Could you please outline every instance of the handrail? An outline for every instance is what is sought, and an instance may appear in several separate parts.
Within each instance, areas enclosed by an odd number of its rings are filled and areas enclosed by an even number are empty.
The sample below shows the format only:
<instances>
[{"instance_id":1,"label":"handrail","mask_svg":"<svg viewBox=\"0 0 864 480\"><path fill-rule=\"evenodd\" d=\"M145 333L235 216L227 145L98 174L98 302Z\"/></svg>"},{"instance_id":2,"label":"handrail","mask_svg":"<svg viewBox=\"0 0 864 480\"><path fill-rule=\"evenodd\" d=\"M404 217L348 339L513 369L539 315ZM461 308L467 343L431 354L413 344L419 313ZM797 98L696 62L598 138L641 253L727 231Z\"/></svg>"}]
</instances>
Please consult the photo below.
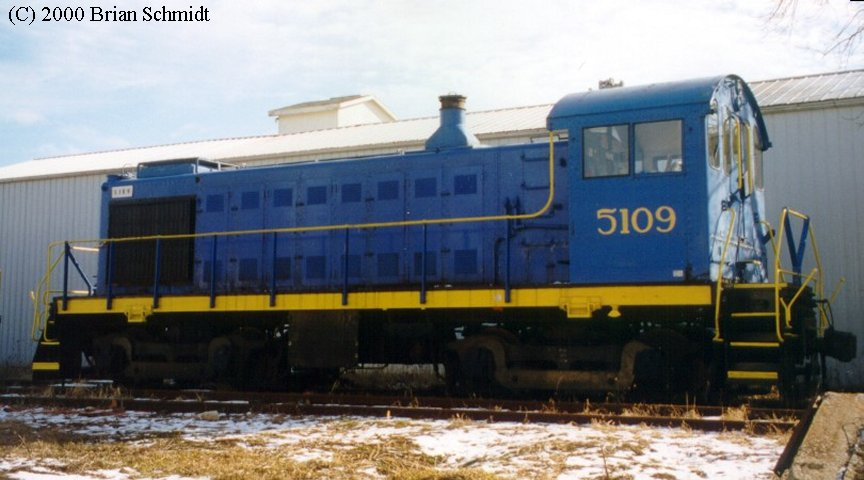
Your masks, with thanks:
<instances>
[{"instance_id":1,"label":"handrail","mask_svg":"<svg viewBox=\"0 0 864 480\"><path fill-rule=\"evenodd\" d=\"M104 239L70 240L68 244L99 244L131 242L135 241L189 239L276 233L302 233L332 231L350 229L369 229L442 224L484 222L522 220L538 218L546 213L552 206L554 199L554 134L550 132L550 148L548 169L549 175L549 191L545 204L536 211L522 214L503 214L484 216L407 220L353 224L343 224L277 228L269 229L258 229L186 234L156 235ZM68 241L57 241L49 243L49 249L67 242Z\"/></svg>"},{"instance_id":2,"label":"handrail","mask_svg":"<svg viewBox=\"0 0 864 480\"><path fill-rule=\"evenodd\" d=\"M845 277L841 277L838 282L834 289L829 297L829 303L834 303L834 302L842 289L846 282L846 281Z\"/></svg>"},{"instance_id":3,"label":"handrail","mask_svg":"<svg viewBox=\"0 0 864 480\"><path fill-rule=\"evenodd\" d=\"M747 123L745 131L747 132L747 176L749 189L749 193L752 194L755 190L755 184L754 175L755 163L754 136L753 127Z\"/></svg>"},{"instance_id":4,"label":"handrail","mask_svg":"<svg viewBox=\"0 0 864 480\"><path fill-rule=\"evenodd\" d=\"M62 259L61 255L52 261L53 249L49 244L49 250L47 259L46 272L37 284L35 291L31 293L31 299L34 304L34 319L31 328L31 339L34 341L50 341L47 337L47 328L48 310L41 307L50 305L50 300L51 294L56 292L51 290L50 285L51 278L54 271Z\"/></svg>"},{"instance_id":5,"label":"handrail","mask_svg":"<svg viewBox=\"0 0 864 480\"><path fill-rule=\"evenodd\" d=\"M742 197L746 195L744 191L744 164L741 134L741 122L738 117L734 117L735 121L734 129L735 139L732 146L733 151L736 155L737 165L738 189L741 193Z\"/></svg>"},{"instance_id":6,"label":"handrail","mask_svg":"<svg viewBox=\"0 0 864 480\"><path fill-rule=\"evenodd\" d=\"M786 323L788 328L790 320L791 309L805 287L812 282L817 298L825 299L824 284L824 272L816 238L811 224L809 216L787 207L781 213L780 227L774 261L775 271L775 285L783 282L787 275L792 277L793 284L801 283L799 290L787 306L785 300L783 302L787 315ZM808 237L812 244L813 256L816 266L805 278L801 270ZM779 239L786 237L792 263L792 270L783 269L781 261L782 243ZM802 229L797 247L791 232L790 216L803 221ZM827 313L820 307L818 335L822 336L829 323ZM777 304L781 302L779 287L777 287L776 298Z\"/></svg>"},{"instance_id":7,"label":"handrail","mask_svg":"<svg viewBox=\"0 0 864 480\"><path fill-rule=\"evenodd\" d=\"M720 333L720 312L721 298L724 276L723 277L725 263L732 234L735 225L736 215L734 209L730 208L725 211L730 212L730 221L720 258L718 264L717 284L715 290L715 325L713 341L717 342L722 341L722 337Z\"/></svg>"},{"instance_id":8,"label":"handrail","mask_svg":"<svg viewBox=\"0 0 864 480\"><path fill-rule=\"evenodd\" d=\"M549 180L548 194L545 202L537 211L520 214L504 214L447 218L439 218L353 224L342 224L228 231L188 234L150 235L146 236L100 239L57 241L49 243L46 273L37 286L37 293L34 300L34 321L32 333L33 339L37 340L37 330L41 329L43 338L48 316L47 311L43 311L44 306L50 305L50 296L52 292L50 288L51 277L62 256L52 263L54 249L61 245L97 244L101 246L112 244L139 241L153 241L191 239L266 234L323 232L356 229L371 229L465 223L528 220L537 218L547 213L553 205L555 192L555 153L554 149L555 132L549 131L549 142L548 172ZM41 304L37 301L41 295L44 300Z\"/></svg>"},{"instance_id":9,"label":"handrail","mask_svg":"<svg viewBox=\"0 0 864 480\"><path fill-rule=\"evenodd\" d=\"M763 236L760 234L761 238L767 237L767 238L771 245L773 253L776 255L778 250L777 241L775 237L775 233L771 224L766 220L760 220L758 224L766 228L767 228L767 235Z\"/></svg>"},{"instance_id":10,"label":"handrail","mask_svg":"<svg viewBox=\"0 0 864 480\"><path fill-rule=\"evenodd\" d=\"M784 308L786 328L791 328L791 309L805 289L814 279L817 274L818 270L814 268L806 277L788 303L781 297L777 297ZM787 271L784 273L791 273Z\"/></svg>"},{"instance_id":11,"label":"handrail","mask_svg":"<svg viewBox=\"0 0 864 480\"><path fill-rule=\"evenodd\" d=\"M813 230L808 215L784 207L780 220L780 231L770 239L774 252L774 276L773 280L775 328L778 340L783 342L783 332L781 326L781 318L786 329L791 329L792 309L807 287L812 284L817 298L824 299L824 276L821 259ZM723 341L720 326L721 301L723 286L723 267L728 251L735 212L729 208L731 214L730 227L722 250L715 293L715 328L714 341ZM806 275L802 273L801 269L808 238L812 244L813 256L816 266ZM798 218L804 222L799 240L796 246L791 230L790 217ZM791 270L784 268L782 260L783 244L781 237L786 239L793 265ZM828 315L820 305L818 336L822 335L828 326ZM781 294L782 287L789 284L795 285L797 289L788 302ZM831 300L837 295L835 290ZM767 222L762 222L766 225L771 229ZM787 276L792 280L787 282Z\"/></svg>"}]
</instances>

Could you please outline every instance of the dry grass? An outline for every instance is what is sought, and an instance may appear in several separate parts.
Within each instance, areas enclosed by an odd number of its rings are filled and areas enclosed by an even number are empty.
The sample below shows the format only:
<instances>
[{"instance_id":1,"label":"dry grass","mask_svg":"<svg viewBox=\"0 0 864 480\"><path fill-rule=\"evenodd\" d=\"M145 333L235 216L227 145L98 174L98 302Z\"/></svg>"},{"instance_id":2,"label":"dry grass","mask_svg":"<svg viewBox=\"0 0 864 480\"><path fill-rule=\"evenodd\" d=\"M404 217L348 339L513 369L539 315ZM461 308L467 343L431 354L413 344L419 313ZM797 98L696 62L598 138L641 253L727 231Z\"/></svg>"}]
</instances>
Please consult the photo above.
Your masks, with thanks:
<instances>
[{"instance_id":1,"label":"dry grass","mask_svg":"<svg viewBox=\"0 0 864 480\"><path fill-rule=\"evenodd\" d=\"M50 397L59 396L74 398L101 399L124 399L131 398L130 394L124 388L107 383L103 384L89 384L82 381L65 387L56 385L47 386L43 390L41 395Z\"/></svg>"},{"instance_id":2,"label":"dry grass","mask_svg":"<svg viewBox=\"0 0 864 480\"><path fill-rule=\"evenodd\" d=\"M640 417L667 417L683 419L695 419L702 418L695 406L677 406L668 411L663 411L669 406L645 404L637 404L622 410L621 416Z\"/></svg>"},{"instance_id":3,"label":"dry grass","mask_svg":"<svg viewBox=\"0 0 864 480\"><path fill-rule=\"evenodd\" d=\"M65 474L91 475L100 470L119 470L131 479L162 478L173 475L222 479L287 479L326 478L332 479L485 480L500 477L550 479L585 468L584 479L633 479L634 462L652 471L649 478L672 479L674 468L655 459L658 436L648 428L623 428L606 419L594 419L588 435L560 435L543 431L526 442L506 438L534 427L512 426L497 430L491 447L476 450L474 430L486 424L458 414L443 426L394 418L380 421L355 418L323 418L310 425L285 421L287 417L276 416L255 434L247 434L244 427L220 434L209 433L209 428L185 429L185 420L163 434L159 428L121 428L121 433L112 432L112 427L122 427L126 413L109 410L95 411L92 415L78 411L73 422L55 424L28 420L35 413L6 409L8 421L0 421L0 460L25 461L21 467L7 466L0 475L31 471L37 465ZM424 450L428 435L450 435L457 446L463 442L468 453L451 449ZM719 434L736 444L749 447L751 440L737 432ZM655 415L650 406L634 407L632 415ZM687 429L678 429L663 435L689 439ZM689 469L694 476L708 478L698 465ZM734 417L748 416L747 410L729 412ZM162 418L149 418L143 425L158 424ZM680 416L685 417L694 414L683 407ZM95 435L90 422L101 426ZM551 401L547 408L554 411L558 407ZM208 425L197 418L196 424ZM53 414L65 415L62 409Z\"/></svg>"},{"instance_id":4,"label":"dry grass","mask_svg":"<svg viewBox=\"0 0 864 480\"><path fill-rule=\"evenodd\" d=\"M721 414L721 420L738 421L745 421L749 420L750 414L750 410L749 406L745 404L737 407L730 407L723 410Z\"/></svg>"},{"instance_id":5,"label":"dry grass","mask_svg":"<svg viewBox=\"0 0 864 480\"><path fill-rule=\"evenodd\" d=\"M154 477L173 475L194 476L208 476L215 479L248 479L320 478L324 466L312 462L298 463L266 450L248 449L236 446L228 447L223 445L194 443L174 438L144 443L107 442L89 443L58 443L42 441L23 442L8 451L9 456L40 460L52 459L60 464L64 473L82 474L99 470L120 470L137 472L131 476Z\"/></svg>"},{"instance_id":6,"label":"dry grass","mask_svg":"<svg viewBox=\"0 0 864 480\"><path fill-rule=\"evenodd\" d=\"M337 438L303 443L310 450L331 452L330 459L322 456L305 461L291 459L298 446L270 447L263 443L226 440L207 442L183 440L178 432L147 440L105 441L71 434L58 429L33 429L20 422L1 422L0 446L4 453L0 458L22 458L45 465L67 474L83 474L100 470L121 470L132 478L161 477L173 475L190 476L205 476L218 480L269 479L356 479L373 477L416 480L489 480L498 478L479 469L455 469L442 466L446 459L423 454L411 439L397 435L358 445L349 445Z\"/></svg>"}]
</instances>

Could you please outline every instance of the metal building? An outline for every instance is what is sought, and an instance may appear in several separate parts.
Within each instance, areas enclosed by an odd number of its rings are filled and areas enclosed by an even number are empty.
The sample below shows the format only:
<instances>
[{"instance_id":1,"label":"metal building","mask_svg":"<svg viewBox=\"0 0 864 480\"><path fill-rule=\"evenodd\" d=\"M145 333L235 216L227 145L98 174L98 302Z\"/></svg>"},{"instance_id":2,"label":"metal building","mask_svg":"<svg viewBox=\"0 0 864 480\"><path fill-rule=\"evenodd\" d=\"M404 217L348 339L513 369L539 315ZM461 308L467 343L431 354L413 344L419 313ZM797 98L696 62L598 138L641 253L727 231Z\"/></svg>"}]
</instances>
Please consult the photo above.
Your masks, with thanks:
<instances>
[{"instance_id":1,"label":"metal building","mask_svg":"<svg viewBox=\"0 0 864 480\"><path fill-rule=\"evenodd\" d=\"M859 206L864 205L864 70L756 82L752 86L763 111L773 147L765 153L765 176L768 219L774 223L778 222L780 210L785 206L803 211L812 217L814 231L822 257L826 285L832 289L846 279L832 308L838 329L854 332L858 339L858 357L853 363L829 363L829 386L864 388L864 278L864 213Z\"/></svg>"},{"instance_id":2,"label":"metal building","mask_svg":"<svg viewBox=\"0 0 864 480\"><path fill-rule=\"evenodd\" d=\"M268 112L278 120L282 134L188 143L66 156L25 162L0 168L0 320L0 379L29 378L29 363L35 348L31 330L33 310L31 294L45 270L47 244L53 240L95 238L98 234L100 190L105 175L135 168L140 162L197 156L229 163L255 165L336 158L422 149L425 141L438 127L438 116L398 121L372 97L352 96L290 106ZM770 221L776 222L784 205L812 214L830 286L844 276L847 281L833 308L838 328L855 332L860 340L864 339L864 299L864 257L856 251L864 240L864 224L856 206L862 204L864 193L864 70L755 82L751 84L766 117L766 123L774 147L765 154L766 184ZM552 105L467 113L467 126L482 143L493 145L545 140L546 117ZM864 387L864 360L860 358L852 364L832 364L831 378L848 387Z\"/></svg>"}]
</instances>

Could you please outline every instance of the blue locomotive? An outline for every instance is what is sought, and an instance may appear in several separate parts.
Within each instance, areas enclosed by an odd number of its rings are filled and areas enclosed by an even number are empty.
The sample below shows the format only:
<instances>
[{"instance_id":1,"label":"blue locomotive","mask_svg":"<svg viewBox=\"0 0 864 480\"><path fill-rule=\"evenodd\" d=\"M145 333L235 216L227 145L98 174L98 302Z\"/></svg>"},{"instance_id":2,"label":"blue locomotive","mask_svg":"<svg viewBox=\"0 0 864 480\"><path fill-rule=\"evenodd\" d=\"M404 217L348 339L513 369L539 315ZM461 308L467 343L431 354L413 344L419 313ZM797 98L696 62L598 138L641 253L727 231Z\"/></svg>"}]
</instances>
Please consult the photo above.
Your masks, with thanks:
<instances>
[{"instance_id":1,"label":"blue locomotive","mask_svg":"<svg viewBox=\"0 0 864 480\"><path fill-rule=\"evenodd\" d=\"M299 378L316 378L367 364L441 364L452 391L480 393L529 390L589 392L701 392L736 385L777 387L789 397L806 395L819 384L826 354L848 361L855 355L854 336L832 329L819 269L804 257L810 239L809 217L786 209L776 234L765 221L762 152L770 146L762 115L748 86L737 76L570 94L558 102L548 116L549 143L484 148L464 126L464 96L441 96L441 125L420 152L239 169L196 158L141 164L135 176L113 176L103 185L101 239L89 245L98 255L98 280L81 294L72 293L86 278L74 254L89 242L60 242L42 290L63 292L38 309L33 331L42 332L33 371L45 375L108 375L129 380L222 381L242 386L283 388Z\"/></svg>"}]
</instances>

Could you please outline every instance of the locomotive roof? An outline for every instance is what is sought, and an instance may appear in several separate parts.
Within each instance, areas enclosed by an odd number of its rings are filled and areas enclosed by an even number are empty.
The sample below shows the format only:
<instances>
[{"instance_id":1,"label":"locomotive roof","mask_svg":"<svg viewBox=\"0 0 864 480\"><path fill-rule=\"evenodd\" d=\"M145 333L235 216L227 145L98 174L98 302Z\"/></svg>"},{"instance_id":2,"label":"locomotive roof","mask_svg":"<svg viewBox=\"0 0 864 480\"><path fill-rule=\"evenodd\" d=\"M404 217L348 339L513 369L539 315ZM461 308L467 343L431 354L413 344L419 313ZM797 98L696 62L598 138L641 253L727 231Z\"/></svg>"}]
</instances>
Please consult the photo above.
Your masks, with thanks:
<instances>
[{"instance_id":1,"label":"locomotive roof","mask_svg":"<svg viewBox=\"0 0 864 480\"><path fill-rule=\"evenodd\" d=\"M749 105L738 107L754 117L759 128L763 149L767 149L770 145L761 111L750 88L740 77L733 75L723 75L714 77L628 87L594 90L567 95L557 102L549 114L547 123L550 130L564 129L569 126L574 118L611 113L674 107L689 105L704 105L707 114L711 102L717 92L729 89L738 97L740 95Z\"/></svg>"},{"instance_id":2,"label":"locomotive roof","mask_svg":"<svg viewBox=\"0 0 864 480\"><path fill-rule=\"evenodd\" d=\"M602 89L570 94L564 97L556 103L549 115L549 122L552 123L561 118L643 109L693 104L708 104L717 85L725 76L664 83L660 83L628 87Z\"/></svg>"}]
</instances>

